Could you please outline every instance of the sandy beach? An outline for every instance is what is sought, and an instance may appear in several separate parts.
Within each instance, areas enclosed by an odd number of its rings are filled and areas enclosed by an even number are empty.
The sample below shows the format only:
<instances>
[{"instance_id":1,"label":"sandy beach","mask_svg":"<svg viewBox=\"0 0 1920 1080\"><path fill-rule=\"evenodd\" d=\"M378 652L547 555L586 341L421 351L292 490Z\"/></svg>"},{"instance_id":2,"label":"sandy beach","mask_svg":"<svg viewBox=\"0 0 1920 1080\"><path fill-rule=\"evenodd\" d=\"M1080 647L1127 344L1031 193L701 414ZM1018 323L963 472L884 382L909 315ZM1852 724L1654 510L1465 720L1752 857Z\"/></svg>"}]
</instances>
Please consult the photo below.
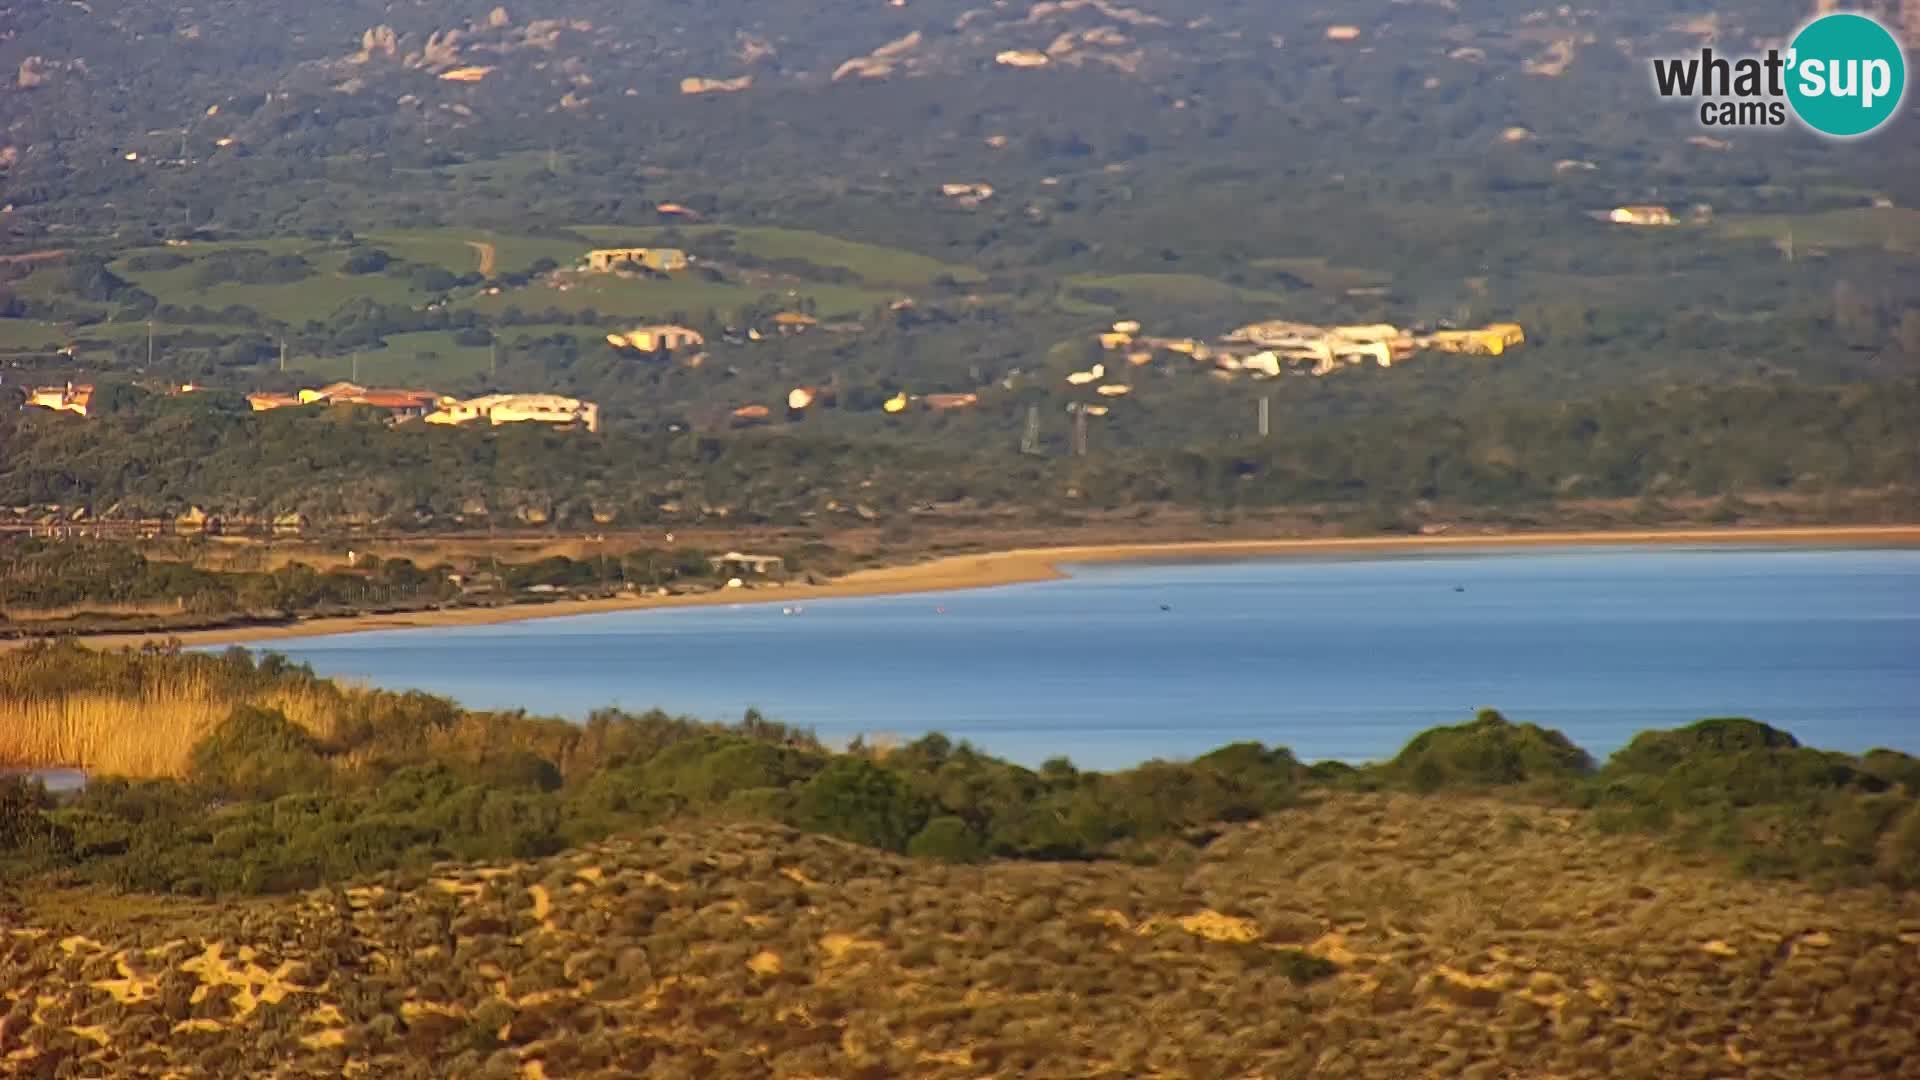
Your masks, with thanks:
<instances>
[{"instance_id":1,"label":"sandy beach","mask_svg":"<svg viewBox=\"0 0 1920 1080\"><path fill-rule=\"evenodd\" d=\"M1551 546L1679 544L1760 544L1814 546L1920 546L1920 525L1893 525L1472 534L1404 537L1304 538L1062 546L944 557L919 563L858 571L824 584L768 586L686 595L621 597L410 613L403 615L318 618L285 625L249 626L171 634L130 633L86 636L73 639L95 647L117 647L172 640L186 646L245 644L364 631L496 624L526 620L660 608L796 601L962 590L1051 580L1066 576L1061 566L1096 562L1254 558L1293 555L1407 552L1427 550L1489 550ZM0 650L25 643L0 641Z\"/></svg>"}]
</instances>

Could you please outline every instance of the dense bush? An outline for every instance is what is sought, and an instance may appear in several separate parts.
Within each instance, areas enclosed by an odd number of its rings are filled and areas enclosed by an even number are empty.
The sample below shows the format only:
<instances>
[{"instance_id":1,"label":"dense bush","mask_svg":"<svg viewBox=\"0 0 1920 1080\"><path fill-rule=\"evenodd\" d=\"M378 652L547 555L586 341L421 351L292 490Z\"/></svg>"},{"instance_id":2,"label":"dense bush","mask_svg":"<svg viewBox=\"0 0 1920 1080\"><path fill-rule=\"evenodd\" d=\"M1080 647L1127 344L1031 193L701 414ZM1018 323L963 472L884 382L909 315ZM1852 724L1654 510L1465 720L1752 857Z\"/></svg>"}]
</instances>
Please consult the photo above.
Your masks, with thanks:
<instances>
[{"instance_id":1,"label":"dense bush","mask_svg":"<svg viewBox=\"0 0 1920 1080\"><path fill-rule=\"evenodd\" d=\"M1584 793L1583 802L1599 810L1601 823L1613 827L1669 830L1686 843L1727 851L1742 869L1760 875L1805 877L1834 882L1882 881L1903 886L1915 881L1914 865L1903 857L1920 831L1910 818L1920 799L1915 758L1885 750L1860 758L1803 747L1788 733L1748 719L1716 717L1677 730L1642 733L1608 762Z\"/></svg>"},{"instance_id":2,"label":"dense bush","mask_svg":"<svg viewBox=\"0 0 1920 1080\"><path fill-rule=\"evenodd\" d=\"M392 256L386 251L376 248L365 248L353 251L344 262L342 268L345 273L352 275L361 275L382 272L393 261Z\"/></svg>"},{"instance_id":3,"label":"dense bush","mask_svg":"<svg viewBox=\"0 0 1920 1080\"><path fill-rule=\"evenodd\" d=\"M0 857L33 859L62 856L72 848L72 832L47 814L50 803L41 787L16 777L0 777Z\"/></svg>"},{"instance_id":4,"label":"dense bush","mask_svg":"<svg viewBox=\"0 0 1920 1080\"><path fill-rule=\"evenodd\" d=\"M274 255L257 249L230 249L205 256L196 263L192 278L194 288L204 290L229 282L257 285L293 284L314 276L315 270L301 255Z\"/></svg>"},{"instance_id":5,"label":"dense bush","mask_svg":"<svg viewBox=\"0 0 1920 1080\"><path fill-rule=\"evenodd\" d=\"M902 851L928 820L929 807L897 773L871 761L852 757L838 758L799 789L796 810L800 824L817 831L888 850Z\"/></svg>"},{"instance_id":6,"label":"dense bush","mask_svg":"<svg viewBox=\"0 0 1920 1080\"><path fill-rule=\"evenodd\" d=\"M535 855L692 815L776 821L895 852L962 863L992 856L1039 859L1156 858L1170 845L1207 842L1223 823L1259 818L1331 788L1460 789L1591 808L1600 827L1662 831L1684 844L1719 849L1750 873L1920 888L1920 760L1885 749L1859 758L1802 748L1789 734L1748 720L1718 719L1637 738L1600 771L1561 734L1485 712L1469 724L1421 732L1394 760L1376 767L1303 766L1286 749L1239 742L1185 762L1157 761L1114 773L1083 772L1058 758L1033 771L932 734L885 754L859 746L832 754L810 735L750 713L736 726L602 710L581 726L514 713L471 713L435 696L346 690L272 656L94 652L66 645L0 655L0 696L29 701L85 694L136 698L184 685L234 704L192 750L184 779L136 782L102 776L61 806L19 783L0 788L0 863L17 872L61 864L126 888L215 894L304 888L387 867ZM301 701L299 725L263 701Z\"/></svg>"},{"instance_id":7,"label":"dense bush","mask_svg":"<svg viewBox=\"0 0 1920 1080\"><path fill-rule=\"evenodd\" d=\"M276 711L242 704L192 750L189 775L192 781L225 796L250 799L270 798L282 793L317 789L326 785L330 770L312 736Z\"/></svg>"},{"instance_id":8,"label":"dense bush","mask_svg":"<svg viewBox=\"0 0 1920 1080\"><path fill-rule=\"evenodd\" d=\"M985 856L984 842L963 819L949 814L929 820L907 845L907 854L956 862L974 862Z\"/></svg>"},{"instance_id":9,"label":"dense bush","mask_svg":"<svg viewBox=\"0 0 1920 1080\"><path fill-rule=\"evenodd\" d=\"M1591 758L1561 733L1529 724L1513 724L1495 710L1483 710L1468 724L1431 729L1416 736L1383 770L1388 778L1427 792L1456 787L1491 787L1545 780L1560 784L1587 776L1593 768Z\"/></svg>"}]
</instances>

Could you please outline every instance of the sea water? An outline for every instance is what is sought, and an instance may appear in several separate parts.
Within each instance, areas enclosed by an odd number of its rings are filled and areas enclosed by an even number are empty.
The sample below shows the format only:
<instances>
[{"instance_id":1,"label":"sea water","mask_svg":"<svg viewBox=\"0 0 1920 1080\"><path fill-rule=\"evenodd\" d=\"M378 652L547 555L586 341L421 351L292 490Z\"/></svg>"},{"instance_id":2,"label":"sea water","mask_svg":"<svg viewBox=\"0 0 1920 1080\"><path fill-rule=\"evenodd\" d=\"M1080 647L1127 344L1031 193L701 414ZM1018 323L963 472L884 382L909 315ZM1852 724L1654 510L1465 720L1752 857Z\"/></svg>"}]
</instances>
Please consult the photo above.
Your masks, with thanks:
<instances>
[{"instance_id":1,"label":"sea water","mask_svg":"<svg viewBox=\"0 0 1920 1080\"><path fill-rule=\"evenodd\" d=\"M580 718L603 705L735 721L749 706L837 743L858 735L909 739L934 730L1030 765L1058 755L1094 769L1193 755L1246 739L1291 748L1303 759L1385 759L1423 728L1467 720L1481 707L1558 729L1601 758L1638 732L1713 716L1746 715L1789 730L1807 744L1855 752L1883 746L1920 754L1920 550L1654 547L1541 549L1076 566L1066 580L945 593L621 612L482 626L375 631L276 643L271 647L330 675L446 694L469 706Z\"/></svg>"}]
</instances>

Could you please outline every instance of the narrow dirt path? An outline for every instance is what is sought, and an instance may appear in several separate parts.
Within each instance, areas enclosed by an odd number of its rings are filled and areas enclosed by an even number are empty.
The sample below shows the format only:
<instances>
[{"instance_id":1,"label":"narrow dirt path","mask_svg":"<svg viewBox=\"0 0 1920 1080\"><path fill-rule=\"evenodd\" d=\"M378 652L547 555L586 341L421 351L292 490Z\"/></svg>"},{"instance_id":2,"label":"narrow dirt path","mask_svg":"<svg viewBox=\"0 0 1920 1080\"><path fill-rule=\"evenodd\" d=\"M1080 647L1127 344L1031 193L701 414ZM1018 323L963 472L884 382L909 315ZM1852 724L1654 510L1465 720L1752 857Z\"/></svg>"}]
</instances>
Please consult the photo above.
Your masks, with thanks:
<instances>
[{"instance_id":1,"label":"narrow dirt path","mask_svg":"<svg viewBox=\"0 0 1920 1080\"><path fill-rule=\"evenodd\" d=\"M0 264L25 264L61 258L71 253L69 249L51 249L10 255L0 255Z\"/></svg>"},{"instance_id":2,"label":"narrow dirt path","mask_svg":"<svg viewBox=\"0 0 1920 1080\"><path fill-rule=\"evenodd\" d=\"M481 241L467 241L467 246L473 248L479 259L478 272L484 276L492 276L495 270L497 253L495 247L492 243Z\"/></svg>"}]
</instances>

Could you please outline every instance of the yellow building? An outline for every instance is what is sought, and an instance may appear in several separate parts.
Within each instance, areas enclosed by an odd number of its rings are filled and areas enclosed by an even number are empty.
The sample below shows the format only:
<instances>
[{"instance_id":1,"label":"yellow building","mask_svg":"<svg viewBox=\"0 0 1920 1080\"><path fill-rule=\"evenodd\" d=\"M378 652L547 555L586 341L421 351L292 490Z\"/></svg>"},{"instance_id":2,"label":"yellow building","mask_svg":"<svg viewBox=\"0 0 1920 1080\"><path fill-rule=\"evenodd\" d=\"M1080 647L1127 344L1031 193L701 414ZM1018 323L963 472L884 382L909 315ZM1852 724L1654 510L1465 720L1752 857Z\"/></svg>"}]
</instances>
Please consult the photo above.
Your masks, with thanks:
<instances>
[{"instance_id":1,"label":"yellow building","mask_svg":"<svg viewBox=\"0 0 1920 1080\"><path fill-rule=\"evenodd\" d=\"M1608 219L1614 223L1642 226L1664 226L1674 224L1674 219L1670 210L1663 206L1625 206L1611 210Z\"/></svg>"},{"instance_id":2,"label":"yellow building","mask_svg":"<svg viewBox=\"0 0 1920 1080\"><path fill-rule=\"evenodd\" d=\"M76 385L69 383L64 386L40 388L33 391L27 398L26 404L56 411L67 411L83 417L87 416L94 390L91 384Z\"/></svg>"},{"instance_id":3,"label":"yellow building","mask_svg":"<svg viewBox=\"0 0 1920 1080\"><path fill-rule=\"evenodd\" d=\"M628 332L624 337L626 344L643 352L654 352L703 346L705 342L703 335L692 329L677 325L663 324L638 327ZM618 335L609 335L609 341L613 340Z\"/></svg>"},{"instance_id":4,"label":"yellow building","mask_svg":"<svg viewBox=\"0 0 1920 1080\"><path fill-rule=\"evenodd\" d=\"M678 249L637 247L637 248L600 249L590 251L587 256L589 269L602 272L611 270L623 263L633 263L658 272L670 272L684 270L688 267L690 260L684 251Z\"/></svg>"},{"instance_id":5,"label":"yellow building","mask_svg":"<svg viewBox=\"0 0 1920 1080\"><path fill-rule=\"evenodd\" d=\"M1445 352L1497 356L1526 342L1522 326L1510 323L1497 323L1481 329L1460 331L1439 331L1422 340L1423 347Z\"/></svg>"},{"instance_id":6,"label":"yellow building","mask_svg":"<svg viewBox=\"0 0 1920 1080\"><path fill-rule=\"evenodd\" d=\"M246 399L254 412L269 411L276 408L300 406L304 403L298 395L262 392L247 394Z\"/></svg>"}]
</instances>

